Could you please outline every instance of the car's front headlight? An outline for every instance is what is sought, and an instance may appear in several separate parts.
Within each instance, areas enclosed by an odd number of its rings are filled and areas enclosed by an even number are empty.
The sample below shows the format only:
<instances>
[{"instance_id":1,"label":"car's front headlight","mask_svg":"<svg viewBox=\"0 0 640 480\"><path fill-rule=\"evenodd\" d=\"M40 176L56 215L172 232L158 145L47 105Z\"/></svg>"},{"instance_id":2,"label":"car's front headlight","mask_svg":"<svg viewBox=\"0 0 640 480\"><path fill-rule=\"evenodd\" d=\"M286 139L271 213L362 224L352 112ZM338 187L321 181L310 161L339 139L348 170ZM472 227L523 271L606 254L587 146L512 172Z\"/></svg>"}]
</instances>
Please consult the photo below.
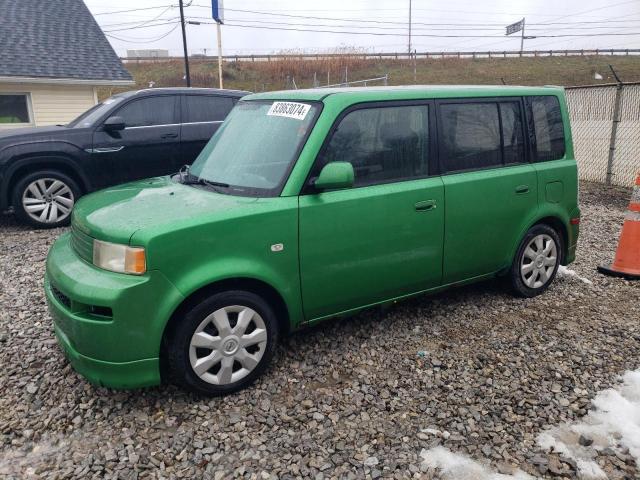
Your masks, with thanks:
<instances>
[{"instance_id":1,"label":"car's front headlight","mask_svg":"<svg viewBox=\"0 0 640 480\"><path fill-rule=\"evenodd\" d=\"M93 245L93 264L100 268L114 272L140 275L146 273L146 262L145 249L140 247L131 247L124 245L111 243L98 240L94 240Z\"/></svg>"}]
</instances>

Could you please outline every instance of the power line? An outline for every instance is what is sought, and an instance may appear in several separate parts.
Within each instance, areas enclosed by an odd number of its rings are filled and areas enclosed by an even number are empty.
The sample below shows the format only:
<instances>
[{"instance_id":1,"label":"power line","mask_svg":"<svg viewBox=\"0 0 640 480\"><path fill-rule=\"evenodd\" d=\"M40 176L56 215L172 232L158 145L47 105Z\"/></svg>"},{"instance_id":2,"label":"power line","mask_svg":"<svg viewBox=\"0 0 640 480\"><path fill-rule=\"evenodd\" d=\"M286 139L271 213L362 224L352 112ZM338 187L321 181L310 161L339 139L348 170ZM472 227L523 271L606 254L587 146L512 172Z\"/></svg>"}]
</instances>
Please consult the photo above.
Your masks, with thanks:
<instances>
[{"instance_id":1,"label":"power line","mask_svg":"<svg viewBox=\"0 0 640 480\"><path fill-rule=\"evenodd\" d=\"M343 28L371 29L388 30L406 30L406 23L402 26L395 27L385 26L373 26L367 25L363 26L357 25L337 25L322 23L299 23L281 22L273 20L258 20L238 18L226 18L226 22L234 22L253 23L273 25L279 25L303 27L320 27ZM435 27L431 27L421 30L444 30L448 31L455 30L468 30L472 31L483 30L498 30L503 31L505 27L496 27L480 28L476 27L470 28L464 28L446 27L439 25L442 28ZM190 16L189 19L209 19L209 17L202 17Z\"/></svg>"},{"instance_id":2,"label":"power line","mask_svg":"<svg viewBox=\"0 0 640 480\"><path fill-rule=\"evenodd\" d=\"M383 21L379 20L371 20L355 18L347 18L327 17L311 16L287 14L278 14L270 12L251 10L225 8L225 11L230 11L244 13L250 13L260 15L295 18L309 19L314 20L324 20L341 21L365 23L404 25L406 28L406 22ZM502 24L476 24L454 23L435 23L413 22L414 25L435 26L444 26L448 25L452 26L461 25L474 25L479 26L483 25L494 26L505 26ZM194 7L209 8L208 6L193 4Z\"/></svg>"},{"instance_id":3,"label":"power line","mask_svg":"<svg viewBox=\"0 0 640 480\"><path fill-rule=\"evenodd\" d=\"M108 15L132 12L150 10L163 8L167 7L170 8L174 5L164 5L162 6L148 7L123 10L116 11L104 12L94 13L93 15L95 16Z\"/></svg>"},{"instance_id":4,"label":"power line","mask_svg":"<svg viewBox=\"0 0 640 480\"><path fill-rule=\"evenodd\" d=\"M280 14L255 10L233 9L227 8L226 11L231 11L281 17L298 18L313 20L323 20L382 24L395 25L399 25L406 28L406 22L383 21L352 18L324 17L286 14ZM413 25L420 25L432 27L453 27L457 26L466 27L489 27L504 28L504 23L455 23L439 22L435 23L419 22L413 22ZM94 15L103 15L164 8L164 12L158 16L158 17L171 8L176 7L173 5L164 5L166 6L150 7L99 13ZM555 25L568 25L594 23L602 23L602 21L584 21L582 22L559 22L529 23L530 26ZM633 2L627 1L601 8L589 10L587 12ZM615 20L618 22L640 22L640 19L636 20L624 19L626 20ZM195 4L191 6L202 8L210 8L210 6ZM248 20L242 19L239 21L247 21L258 22L258 20ZM193 17L196 18L205 18L203 17ZM355 29L355 26L350 27Z\"/></svg>"},{"instance_id":5,"label":"power line","mask_svg":"<svg viewBox=\"0 0 640 480\"><path fill-rule=\"evenodd\" d=\"M139 29L144 28L150 28L160 26L167 25L175 23L174 21L167 21L169 22L158 23L139 26L126 27L117 29L109 30L104 30L105 33L108 33L122 31Z\"/></svg>"},{"instance_id":6,"label":"power line","mask_svg":"<svg viewBox=\"0 0 640 480\"><path fill-rule=\"evenodd\" d=\"M237 24L233 24L225 22L225 26L234 27L272 30L323 33L345 34L354 35L387 36L406 36L402 33L341 31L320 29L308 29L264 26ZM632 33L606 33L584 34L567 34L539 35L538 38L552 38L575 37L588 37L611 36L629 36L640 35L640 32ZM432 38L499 38L504 39L504 36L489 35L453 35L431 34L416 34L413 36ZM213 24L213 22L200 22L207 24Z\"/></svg>"},{"instance_id":7,"label":"power line","mask_svg":"<svg viewBox=\"0 0 640 480\"><path fill-rule=\"evenodd\" d=\"M550 25L553 21L556 25L558 21L565 18L581 16L585 14L604 9L623 5L636 2L636 0L624 0L626 1L610 4L595 8L573 13L568 15L563 15L552 19L548 22L546 24ZM495 45L503 42L508 37L504 37L502 41L497 42L493 42L481 44L478 48ZM618 16L610 18L613 19L618 18ZM542 37L541 35L537 35L537 37ZM545 26L545 23L541 24ZM545 31L551 31L550 29ZM463 41L462 43L467 43Z\"/></svg>"},{"instance_id":8,"label":"power line","mask_svg":"<svg viewBox=\"0 0 640 480\"><path fill-rule=\"evenodd\" d=\"M145 25L153 21L174 21L178 20L178 17L167 17L163 18L157 18L153 20L146 20L148 21L140 20L136 21L122 22L106 24L100 24L101 29L102 28L117 27L121 26L136 25L138 26Z\"/></svg>"},{"instance_id":9,"label":"power line","mask_svg":"<svg viewBox=\"0 0 640 480\"><path fill-rule=\"evenodd\" d=\"M273 20L257 20L241 18L227 18L226 22L232 22L253 23L271 25L279 25L299 27L325 27L345 29L351 28L364 29L391 30L406 30L406 25L397 27L377 26L341 25L337 25L322 23L301 23L281 22ZM437 31L441 30L450 31L487 31L491 30L504 31L504 26L498 27L475 27L471 28L457 27L446 27L441 26L435 27L417 29L413 31L420 30ZM639 29L640 25L634 26L620 26L616 27L606 26L584 26L586 27L574 26L564 27L564 30L577 30L608 29L614 28L623 29ZM202 17L190 16L189 19L208 20L208 17ZM529 27L530 31L540 30L540 28L533 27ZM548 29L543 30L548 31Z\"/></svg>"},{"instance_id":10,"label":"power line","mask_svg":"<svg viewBox=\"0 0 640 480\"><path fill-rule=\"evenodd\" d=\"M365 23L393 24L406 26L406 22L396 21L368 20L370 19L354 18L330 17L303 15L298 15L282 13L277 13L255 10L225 8L225 11L229 11L281 17L300 18L306 19L321 20L343 21ZM458 25L462 26L466 25L471 26L495 26L504 27L504 23L435 23L413 22L414 25L437 26L449 25L454 26ZM591 9L581 13L587 13L630 3L634 3L638 0L626 0L626 1ZM552 19L553 21L581 14L571 14ZM534 23L533 22L529 25L550 25L550 22ZM193 4L194 7L205 8L211 8L207 5ZM499 14L512 15L504 12L494 12L492 15ZM439 10L434 9L432 10L448 12L452 10ZM465 11L465 13L473 13L471 12ZM565 22L568 24L572 22Z\"/></svg>"},{"instance_id":11,"label":"power line","mask_svg":"<svg viewBox=\"0 0 640 480\"><path fill-rule=\"evenodd\" d=\"M162 20L169 20L167 21L175 20L175 18L167 18L161 19L162 16L174 6L170 5L164 9L161 13L151 19L144 21L139 21L125 22L117 24L113 24L101 25L101 27L120 26L135 24L138 24L140 27L151 23L155 21Z\"/></svg>"},{"instance_id":12,"label":"power line","mask_svg":"<svg viewBox=\"0 0 640 480\"><path fill-rule=\"evenodd\" d=\"M155 38L151 39L128 39L119 37L111 34L105 33L106 36L126 43L140 44L144 44L153 43L163 39L168 36L176 30L180 25L179 23L175 23L177 24L165 33Z\"/></svg>"}]
</instances>

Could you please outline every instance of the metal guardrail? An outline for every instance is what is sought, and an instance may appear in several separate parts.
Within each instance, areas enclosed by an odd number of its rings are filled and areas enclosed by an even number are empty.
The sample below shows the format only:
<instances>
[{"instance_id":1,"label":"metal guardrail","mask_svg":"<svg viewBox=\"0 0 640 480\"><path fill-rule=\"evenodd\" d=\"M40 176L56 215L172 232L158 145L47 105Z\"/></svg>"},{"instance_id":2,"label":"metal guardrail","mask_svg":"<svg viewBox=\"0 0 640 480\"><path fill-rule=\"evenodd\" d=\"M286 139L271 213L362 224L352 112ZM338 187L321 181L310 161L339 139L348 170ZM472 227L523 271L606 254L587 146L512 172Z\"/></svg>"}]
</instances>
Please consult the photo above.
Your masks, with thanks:
<instances>
[{"instance_id":1,"label":"metal guardrail","mask_svg":"<svg viewBox=\"0 0 640 480\"><path fill-rule=\"evenodd\" d=\"M290 59L305 60L314 60L343 57L347 57L363 59L421 59L452 58L494 58L527 57L570 56L635 55L640 54L640 49L566 49L564 50L526 50L522 51L516 50L494 51L443 51L417 52L410 54L406 52L358 53L345 53L271 54L237 55L226 55L222 57L226 61L274 61ZM182 60L183 57L122 57L121 60L125 62L143 62L147 61L160 62ZM192 61L201 61L216 60L218 57L199 55L190 57Z\"/></svg>"}]
</instances>

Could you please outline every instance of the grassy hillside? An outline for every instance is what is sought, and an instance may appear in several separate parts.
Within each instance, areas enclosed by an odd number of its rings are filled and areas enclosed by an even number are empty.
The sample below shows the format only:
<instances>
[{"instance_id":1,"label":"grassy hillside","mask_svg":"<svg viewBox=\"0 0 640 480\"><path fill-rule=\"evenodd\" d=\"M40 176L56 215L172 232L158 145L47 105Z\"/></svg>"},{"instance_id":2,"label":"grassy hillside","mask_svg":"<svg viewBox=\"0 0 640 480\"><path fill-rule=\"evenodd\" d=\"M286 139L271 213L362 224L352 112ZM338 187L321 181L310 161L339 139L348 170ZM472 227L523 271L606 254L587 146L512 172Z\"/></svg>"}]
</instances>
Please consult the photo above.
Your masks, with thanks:
<instances>
[{"instance_id":1,"label":"grassy hillside","mask_svg":"<svg viewBox=\"0 0 640 480\"><path fill-rule=\"evenodd\" d=\"M401 60L368 60L348 55L343 57L324 60L288 60L265 62L229 62L224 65L224 87L256 91L292 88L291 77L300 89L313 86L314 72L322 85L327 84L327 71L331 84L343 81L346 66L349 80L356 80L389 75L389 84L500 84L503 78L507 84L538 85L552 84L566 86L613 82L613 77L608 67L610 62L624 81L640 81L640 56L532 57L523 58L461 59L454 58L438 59L420 59L415 62L415 78L413 61ZM126 63L127 67L136 80L136 88L147 88L152 81L156 87L177 86L184 85L183 63L179 61L166 62ZM218 87L217 62L213 60L191 59L192 86ZM105 89L100 93L103 98L119 90ZM605 79L597 82L593 76L597 72Z\"/></svg>"}]
</instances>

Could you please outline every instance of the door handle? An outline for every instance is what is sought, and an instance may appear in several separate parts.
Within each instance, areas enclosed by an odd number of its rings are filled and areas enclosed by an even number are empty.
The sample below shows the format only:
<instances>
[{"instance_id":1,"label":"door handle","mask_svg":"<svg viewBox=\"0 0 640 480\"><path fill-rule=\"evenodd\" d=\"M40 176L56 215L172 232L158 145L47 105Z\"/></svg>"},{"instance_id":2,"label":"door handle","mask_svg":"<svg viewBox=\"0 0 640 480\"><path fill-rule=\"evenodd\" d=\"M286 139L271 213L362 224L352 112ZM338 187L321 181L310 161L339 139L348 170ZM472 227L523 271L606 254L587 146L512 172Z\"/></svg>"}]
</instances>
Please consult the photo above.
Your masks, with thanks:
<instances>
[{"instance_id":1,"label":"door handle","mask_svg":"<svg viewBox=\"0 0 640 480\"><path fill-rule=\"evenodd\" d=\"M515 192L517 194L525 194L529 192L529 186L527 185L520 185L516 187Z\"/></svg>"},{"instance_id":2,"label":"door handle","mask_svg":"<svg viewBox=\"0 0 640 480\"><path fill-rule=\"evenodd\" d=\"M165 134L161 135L161 139L171 139L179 137L177 133L167 133L169 134Z\"/></svg>"},{"instance_id":3,"label":"door handle","mask_svg":"<svg viewBox=\"0 0 640 480\"><path fill-rule=\"evenodd\" d=\"M434 200L428 200L424 201L421 201L416 203L414 207L416 211L428 211L432 210L436 208L436 201Z\"/></svg>"}]
</instances>

